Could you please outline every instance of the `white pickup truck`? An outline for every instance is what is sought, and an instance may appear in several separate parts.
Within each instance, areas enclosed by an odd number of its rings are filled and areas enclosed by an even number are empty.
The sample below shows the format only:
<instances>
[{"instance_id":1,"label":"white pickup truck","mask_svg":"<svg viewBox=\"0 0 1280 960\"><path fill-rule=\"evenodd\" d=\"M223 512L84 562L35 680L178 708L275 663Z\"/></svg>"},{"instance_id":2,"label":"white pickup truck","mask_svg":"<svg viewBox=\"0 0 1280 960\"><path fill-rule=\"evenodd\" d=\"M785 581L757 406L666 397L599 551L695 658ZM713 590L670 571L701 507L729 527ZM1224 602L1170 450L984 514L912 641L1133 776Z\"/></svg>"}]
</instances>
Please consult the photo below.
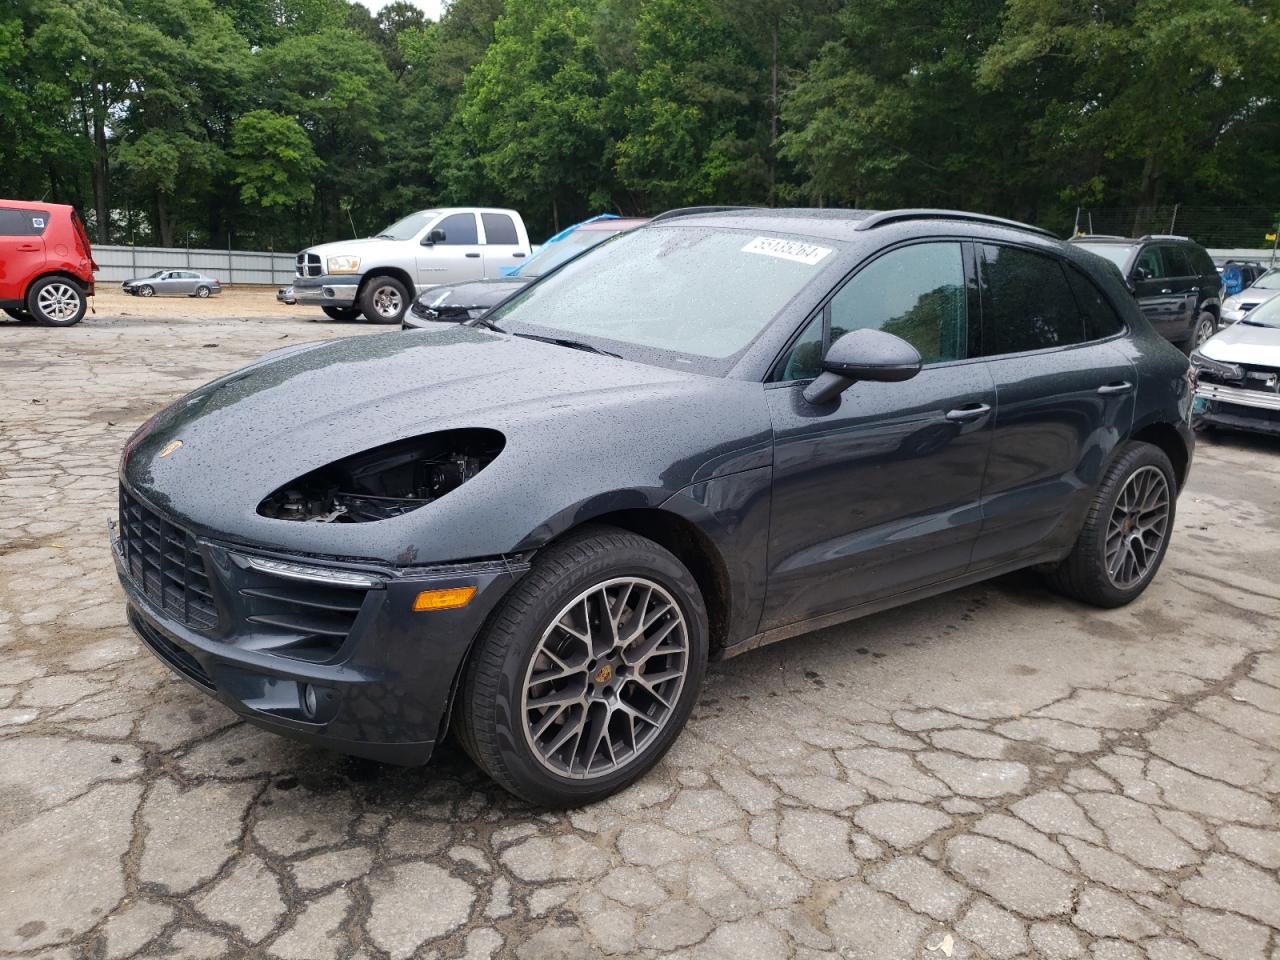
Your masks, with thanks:
<instances>
[{"instance_id":1,"label":"white pickup truck","mask_svg":"<svg viewBox=\"0 0 1280 960\"><path fill-rule=\"evenodd\" d=\"M373 323L398 324L416 296L430 286L502 276L502 268L520 265L531 252L527 231L520 215L513 210L490 208L443 208L418 211L390 226L374 237L329 243L308 248L296 256L294 285L277 293L278 300L318 306L332 319L350 321L362 314Z\"/></svg>"}]
</instances>

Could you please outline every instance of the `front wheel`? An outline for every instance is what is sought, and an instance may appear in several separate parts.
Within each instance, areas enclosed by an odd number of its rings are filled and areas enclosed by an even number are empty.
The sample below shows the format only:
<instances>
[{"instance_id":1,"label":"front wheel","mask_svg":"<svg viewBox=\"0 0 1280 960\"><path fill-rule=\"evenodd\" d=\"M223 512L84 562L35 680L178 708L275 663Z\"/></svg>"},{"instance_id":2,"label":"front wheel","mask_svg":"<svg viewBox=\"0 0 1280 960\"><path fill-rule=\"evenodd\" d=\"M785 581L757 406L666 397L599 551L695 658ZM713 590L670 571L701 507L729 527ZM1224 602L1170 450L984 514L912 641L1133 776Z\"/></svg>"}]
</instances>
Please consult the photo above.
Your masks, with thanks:
<instances>
[{"instance_id":1,"label":"front wheel","mask_svg":"<svg viewBox=\"0 0 1280 960\"><path fill-rule=\"evenodd\" d=\"M1177 487L1172 466L1164 451L1147 443L1134 442L1123 447L1099 486L1073 551L1049 574L1052 585L1061 592L1095 606L1110 608L1126 605L1142 593L1155 576L1167 550L1174 523Z\"/></svg>"},{"instance_id":2,"label":"front wheel","mask_svg":"<svg viewBox=\"0 0 1280 960\"><path fill-rule=\"evenodd\" d=\"M360 317L361 310L351 307L331 306L322 306L323 313L331 319L340 322L353 322Z\"/></svg>"},{"instance_id":3,"label":"front wheel","mask_svg":"<svg viewBox=\"0 0 1280 960\"><path fill-rule=\"evenodd\" d=\"M87 308L87 297L84 291L77 283L60 276L42 278L32 286L27 296L27 309L40 325L65 327L74 325L82 320Z\"/></svg>"},{"instance_id":4,"label":"front wheel","mask_svg":"<svg viewBox=\"0 0 1280 960\"><path fill-rule=\"evenodd\" d=\"M599 526L545 549L529 572L502 602L469 658L454 715L460 742L480 767L511 793L545 807L571 807L599 800L628 786L655 765L682 730L695 703L705 668L708 646L707 614L697 583L681 562L658 544L629 532Z\"/></svg>"},{"instance_id":5,"label":"front wheel","mask_svg":"<svg viewBox=\"0 0 1280 960\"><path fill-rule=\"evenodd\" d=\"M404 285L394 278L384 276L371 279L360 294L359 303L365 318L371 322L385 324L399 324L409 304L409 295Z\"/></svg>"},{"instance_id":6,"label":"front wheel","mask_svg":"<svg viewBox=\"0 0 1280 960\"><path fill-rule=\"evenodd\" d=\"M154 288L150 285L143 285L137 289L137 295L147 298L154 296Z\"/></svg>"}]
</instances>

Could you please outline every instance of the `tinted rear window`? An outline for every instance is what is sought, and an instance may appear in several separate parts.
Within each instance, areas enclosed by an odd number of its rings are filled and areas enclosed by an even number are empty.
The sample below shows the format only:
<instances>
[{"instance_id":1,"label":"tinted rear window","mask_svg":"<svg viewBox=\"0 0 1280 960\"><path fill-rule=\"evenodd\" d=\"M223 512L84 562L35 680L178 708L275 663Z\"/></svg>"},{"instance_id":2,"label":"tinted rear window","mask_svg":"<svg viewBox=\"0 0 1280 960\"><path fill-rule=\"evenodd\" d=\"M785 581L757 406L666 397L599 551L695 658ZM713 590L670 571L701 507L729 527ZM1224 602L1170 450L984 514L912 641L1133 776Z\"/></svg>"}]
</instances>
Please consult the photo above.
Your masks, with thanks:
<instances>
[{"instance_id":1,"label":"tinted rear window","mask_svg":"<svg viewBox=\"0 0 1280 960\"><path fill-rule=\"evenodd\" d=\"M988 355L1006 354L1075 344L1085 340L1084 321L1061 264L1054 258L1017 248L983 244L980 248L984 338L984 353Z\"/></svg>"},{"instance_id":2,"label":"tinted rear window","mask_svg":"<svg viewBox=\"0 0 1280 960\"><path fill-rule=\"evenodd\" d=\"M481 215L487 243L513 245L518 244L517 232L513 220L508 215L484 213Z\"/></svg>"},{"instance_id":3,"label":"tinted rear window","mask_svg":"<svg viewBox=\"0 0 1280 960\"><path fill-rule=\"evenodd\" d=\"M1066 270L1067 277L1080 309L1085 318L1086 334L1089 339L1101 339L1120 332L1125 328L1123 322L1104 295L1094 283L1073 267L1068 266Z\"/></svg>"},{"instance_id":4,"label":"tinted rear window","mask_svg":"<svg viewBox=\"0 0 1280 960\"><path fill-rule=\"evenodd\" d=\"M48 211L34 210L26 210L10 208L0 208L0 235L7 236L35 236L42 235L47 227L49 216Z\"/></svg>"}]
</instances>

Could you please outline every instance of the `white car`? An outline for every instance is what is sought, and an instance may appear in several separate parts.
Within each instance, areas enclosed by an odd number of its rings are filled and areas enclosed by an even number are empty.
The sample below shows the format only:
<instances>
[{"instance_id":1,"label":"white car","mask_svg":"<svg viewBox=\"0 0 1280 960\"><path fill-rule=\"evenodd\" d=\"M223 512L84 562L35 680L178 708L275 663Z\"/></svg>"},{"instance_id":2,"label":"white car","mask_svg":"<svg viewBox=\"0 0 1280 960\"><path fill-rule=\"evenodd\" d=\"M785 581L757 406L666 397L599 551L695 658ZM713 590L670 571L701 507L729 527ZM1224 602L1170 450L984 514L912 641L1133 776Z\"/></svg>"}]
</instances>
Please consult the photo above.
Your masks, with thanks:
<instances>
[{"instance_id":1,"label":"white car","mask_svg":"<svg viewBox=\"0 0 1280 960\"><path fill-rule=\"evenodd\" d=\"M1224 324L1232 324L1237 322L1255 308L1280 294L1280 268L1273 268L1262 274L1252 285L1237 293L1224 299L1221 308L1221 319Z\"/></svg>"},{"instance_id":2,"label":"white car","mask_svg":"<svg viewBox=\"0 0 1280 960\"><path fill-rule=\"evenodd\" d=\"M440 208L418 211L389 226L374 237L329 243L308 248L297 255L291 296L297 304L319 306L331 319L352 321L362 314L370 322L398 324L416 297L427 288L442 283L457 283L501 276L504 268L519 266L532 252L522 217L515 210L492 208Z\"/></svg>"},{"instance_id":3,"label":"white car","mask_svg":"<svg viewBox=\"0 0 1280 960\"><path fill-rule=\"evenodd\" d=\"M1280 435L1280 297L1273 297L1250 311L1247 315L1201 345L1191 356L1197 382L1192 420L1197 427L1219 426Z\"/></svg>"}]
</instances>

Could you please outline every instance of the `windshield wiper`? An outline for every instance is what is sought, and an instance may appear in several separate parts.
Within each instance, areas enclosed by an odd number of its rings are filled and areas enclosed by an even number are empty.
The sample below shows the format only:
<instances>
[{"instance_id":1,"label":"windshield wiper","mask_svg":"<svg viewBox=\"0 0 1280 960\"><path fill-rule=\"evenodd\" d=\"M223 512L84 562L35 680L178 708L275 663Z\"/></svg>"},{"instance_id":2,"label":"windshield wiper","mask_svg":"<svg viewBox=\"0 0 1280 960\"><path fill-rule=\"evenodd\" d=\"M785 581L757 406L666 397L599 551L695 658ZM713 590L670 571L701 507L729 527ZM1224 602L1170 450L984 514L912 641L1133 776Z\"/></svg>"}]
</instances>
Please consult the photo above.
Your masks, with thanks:
<instances>
[{"instance_id":1,"label":"windshield wiper","mask_svg":"<svg viewBox=\"0 0 1280 960\"><path fill-rule=\"evenodd\" d=\"M468 326L481 326L492 331L501 333L504 332L496 323L483 316L476 317L463 321L461 325Z\"/></svg>"},{"instance_id":2,"label":"windshield wiper","mask_svg":"<svg viewBox=\"0 0 1280 960\"><path fill-rule=\"evenodd\" d=\"M620 355L600 348L586 342L565 338L538 335L527 333L513 333L514 336L532 339L561 346L616 358L620 358Z\"/></svg>"}]
</instances>

